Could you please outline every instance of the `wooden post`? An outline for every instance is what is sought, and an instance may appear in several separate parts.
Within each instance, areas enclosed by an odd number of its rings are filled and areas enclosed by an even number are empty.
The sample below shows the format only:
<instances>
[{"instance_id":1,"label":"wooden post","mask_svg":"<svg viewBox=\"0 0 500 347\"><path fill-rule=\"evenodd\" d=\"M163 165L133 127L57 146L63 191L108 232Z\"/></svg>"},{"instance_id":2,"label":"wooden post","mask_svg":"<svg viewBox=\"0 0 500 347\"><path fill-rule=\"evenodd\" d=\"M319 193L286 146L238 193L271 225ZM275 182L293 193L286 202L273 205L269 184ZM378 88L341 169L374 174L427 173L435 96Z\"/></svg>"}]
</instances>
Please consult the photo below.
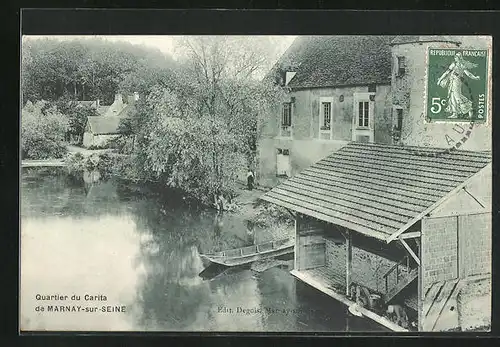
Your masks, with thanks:
<instances>
[{"instance_id":1,"label":"wooden post","mask_svg":"<svg viewBox=\"0 0 500 347\"><path fill-rule=\"evenodd\" d=\"M346 295L349 296L351 295L350 290L351 279L352 267L352 238L350 230L346 230L347 235L346 240Z\"/></svg>"},{"instance_id":2,"label":"wooden post","mask_svg":"<svg viewBox=\"0 0 500 347\"><path fill-rule=\"evenodd\" d=\"M423 312L423 302L425 298L423 297L422 278L422 268L421 264L418 264L417 291L417 298L418 296L417 307L418 311L417 316L417 321L418 331L423 331L423 321L424 317ZM422 257L421 246L421 242L420 238L416 238L418 239L415 239L417 246L417 251L419 258L419 259L423 260Z\"/></svg>"},{"instance_id":3,"label":"wooden post","mask_svg":"<svg viewBox=\"0 0 500 347\"><path fill-rule=\"evenodd\" d=\"M300 253L300 246L299 248L300 242L299 244L300 236L300 220L301 214L297 212L295 215L295 238L294 259L294 269L299 270L301 270L299 265ZM273 249L274 247L274 240L273 242Z\"/></svg>"}]
</instances>

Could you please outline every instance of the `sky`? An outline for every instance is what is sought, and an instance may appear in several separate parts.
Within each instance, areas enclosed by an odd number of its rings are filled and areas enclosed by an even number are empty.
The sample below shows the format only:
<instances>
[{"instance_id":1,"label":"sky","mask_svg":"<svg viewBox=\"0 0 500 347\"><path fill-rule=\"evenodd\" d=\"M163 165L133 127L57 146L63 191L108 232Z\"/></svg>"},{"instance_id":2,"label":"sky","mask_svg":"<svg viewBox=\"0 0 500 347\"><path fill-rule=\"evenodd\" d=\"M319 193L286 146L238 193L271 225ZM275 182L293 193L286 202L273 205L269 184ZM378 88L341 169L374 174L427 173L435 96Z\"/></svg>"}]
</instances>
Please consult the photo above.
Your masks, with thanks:
<instances>
[{"instance_id":1,"label":"sky","mask_svg":"<svg viewBox=\"0 0 500 347\"><path fill-rule=\"evenodd\" d=\"M156 48L165 53L170 55L175 59L176 54L175 51L175 36L159 35L128 35L124 36L120 35L94 35L78 36L74 35L58 36L54 35L52 36L24 36L23 39L26 37L31 39L45 38L49 37L64 40L87 38L93 38L91 37L99 38L111 41L123 41L138 45L143 45ZM274 61L269 63L273 64L277 60L290 45L297 36L271 36L277 43L277 55Z\"/></svg>"}]
</instances>

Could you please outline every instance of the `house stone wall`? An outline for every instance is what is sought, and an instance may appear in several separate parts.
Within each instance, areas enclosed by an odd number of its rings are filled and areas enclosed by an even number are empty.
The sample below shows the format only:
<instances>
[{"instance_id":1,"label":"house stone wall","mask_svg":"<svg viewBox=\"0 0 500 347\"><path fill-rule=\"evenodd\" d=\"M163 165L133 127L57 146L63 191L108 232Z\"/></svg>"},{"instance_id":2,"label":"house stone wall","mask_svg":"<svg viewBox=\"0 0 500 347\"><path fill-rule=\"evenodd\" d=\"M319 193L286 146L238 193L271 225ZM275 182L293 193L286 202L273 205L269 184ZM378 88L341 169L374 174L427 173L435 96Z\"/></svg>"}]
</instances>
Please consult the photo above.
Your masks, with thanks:
<instances>
[{"instance_id":1,"label":"house stone wall","mask_svg":"<svg viewBox=\"0 0 500 347\"><path fill-rule=\"evenodd\" d=\"M454 122L427 123L424 121L426 105L426 70L427 53L429 48L463 48L486 49L492 46L491 37L452 37L461 43L458 47L455 43L435 42L422 42L394 45L392 48L393 68L391 82L393 105L403 108L403 124L401 136L401 143L405 145L418 146L428 146L446 148L450 148L460 141L463 136L462 131ZM468 150L491 150L492 132L491 120L486 124L476 124L469 138L461 148ZM405 57L406 72L402 77L397 76L397 56ZM489 108L491 111L491 90L490 93L490 104ZM397 120L393 117L394 125Z\"/></svg>"},{"instance_id":2,"label":"house stone wall","mask_svg":"<svg viewBox=\"0 0 500 347\"><path fill-rule=\"evenodd\" d=\"M268 116L260 126L260 134L258 142L258 155L259 161L257 179L260 185L272 187L280 183L283 179L276 176L276 157L278 148L290 150L291 173L292 176L344 146L352 140L354 101L354 93L368 93L368 86L355 86L351 87L327 88L318 88L294 91L289 95L295 97L292 112L292 137L280 137L281 117L281 108L276 108L272 114ZM374 142L385 143L391 143L391 115L392 105L389 97L390 85L376 85L374 108ZM320 139L319 128L319 110L321 97L332 98L332 139Z\"/></svg>"},{"instance_id":3,"label":"house stone wall","mask_svg":"<svg viewBox=\"0 0 500 347\"><path fill-rule=\"evenodd\" d=\"M351 280L356 283L364 286L373 291L383 294L385 293L385 281L382 276L396 263L393 261L363 249L353 246L352 253L352 269ZM346 247L345 243L339 243L337 238L334 240L326 237L326 259L325 266L334 273L336 278L340 281L340 284L345 285L346 277ZM394 279L391 276L388 283L391 284Z\"/></svg>"},{"instance_id":4,"label":"house stone wall","mask_svg":"<svg viewBox=\"0 0 500 347\"><path fill-rule=\"evenodd\" d=\"M88 148L92 146L97 147L105 147L111 140L115 139L121 135L114 134L104 135L96 135L89 132L85 132L83 138L83 146Z\"/></svg>"}]
</instances>

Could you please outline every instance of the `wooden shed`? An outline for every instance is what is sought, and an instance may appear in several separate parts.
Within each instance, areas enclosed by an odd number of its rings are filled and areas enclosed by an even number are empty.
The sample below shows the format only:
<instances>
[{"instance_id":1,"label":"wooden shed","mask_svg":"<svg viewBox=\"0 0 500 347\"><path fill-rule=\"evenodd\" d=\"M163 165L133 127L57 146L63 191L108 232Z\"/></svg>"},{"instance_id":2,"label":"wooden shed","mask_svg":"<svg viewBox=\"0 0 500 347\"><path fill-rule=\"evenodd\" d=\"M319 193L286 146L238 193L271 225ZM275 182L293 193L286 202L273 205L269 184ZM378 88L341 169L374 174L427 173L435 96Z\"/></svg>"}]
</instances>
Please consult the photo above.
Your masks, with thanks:
<instances>
[{"instance_id":1,"label":"wooden shed","mask_svg":"<svg viewBox=\"0 0 500 347\"><path fill-rule=\"evenodd\" d=\"M263 200L285 207L295 216L296 236L294 276L348 305L353 304L351 289L353 284L382 299L380 307L360 310L364 315L396 331L405 331L410 328L398 326L383 316L388 304L401 304L417 324L419 331L437 331L460 329L460 308L456 300L461 290L471 281L491 275L491 153L397 146L352 142L263 195Z\"/></svg>"}]
</instances>

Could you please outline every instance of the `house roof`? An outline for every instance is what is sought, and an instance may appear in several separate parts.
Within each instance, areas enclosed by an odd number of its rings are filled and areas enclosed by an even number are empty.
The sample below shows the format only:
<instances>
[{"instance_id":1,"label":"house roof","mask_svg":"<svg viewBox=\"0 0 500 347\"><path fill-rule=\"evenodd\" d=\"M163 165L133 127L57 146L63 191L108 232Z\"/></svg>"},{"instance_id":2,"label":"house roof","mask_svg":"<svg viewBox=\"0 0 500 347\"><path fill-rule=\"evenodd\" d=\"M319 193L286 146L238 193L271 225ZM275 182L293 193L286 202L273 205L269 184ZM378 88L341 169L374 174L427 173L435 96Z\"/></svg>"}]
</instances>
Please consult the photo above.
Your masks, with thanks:
<instances>
[{"instance_id":1,"label":"house roof","mask_svg":"<svg viewBox=\"0 0 500 347\"><path fill-rule=\"evenodd\" d=\"M460 44L460 41L456 40L457 39L449 36L426 35L420 35L422 36L414 35L398 35L391 41L391 45L405 44L409 43L430 42L446 42L451 43Z\"/></svg>"},{"instance_id":2,"label":"house roof","mask_svg":"<svg viewBox=\"0 0 500 347\"><path fill-rule=\"evenodd\" d=\"M105 115L109 108L109 106L100 106L97 108L97 112L101 115Z\"/></svg>"},{"instance_id":3,"label":"house roof","mask_svg":"<svg viewBox=\"0 0 500 347\"><path fill-rule=\"evenodd\" d=\"M109 116L91 116L87 117L91 130L93 134L119 134L119 127L120 121L123 117Z\"/></svg>"},{"instance_id":4,"label":"house roof","mask_svg":"<svg viewBox=\"0 0 500 347\"><path fill-rule=\"evenodd\" d=\"M436 156L425 156L420 153L442 152L442 149L381 145L352 142L266 193L261 199L318 219L345 227L365 235L389 242L395 237L406 230L466 184L469 179L491 162L491 152L475 152L458 150Z\"/></svg>"},{"instance_id":5,"label":"house roof","mask_svg":"<svg viewBox=\"0 0 500 347\"><path fill-rule=\"evenodd\" d=\"M389 44L395 36L301 36L295 40L275 66L274 71L280 66L286 70L298 72L287 85L292 88L303 88L330 87L352 85L384 84L390 82L391 68L391 53Z\"/></svg>"},{"instance_id":6,"label":"house roof","mask_svg":"<svg viewBox=\"0 0 500 347\"><path fill-rule=\"evenodd\" d=\"M80 101L76 101L77 105L87 106L92 107L97 107L97 101L95 100L82 101L78 100Z\"/></svg>"}]
</instances>

